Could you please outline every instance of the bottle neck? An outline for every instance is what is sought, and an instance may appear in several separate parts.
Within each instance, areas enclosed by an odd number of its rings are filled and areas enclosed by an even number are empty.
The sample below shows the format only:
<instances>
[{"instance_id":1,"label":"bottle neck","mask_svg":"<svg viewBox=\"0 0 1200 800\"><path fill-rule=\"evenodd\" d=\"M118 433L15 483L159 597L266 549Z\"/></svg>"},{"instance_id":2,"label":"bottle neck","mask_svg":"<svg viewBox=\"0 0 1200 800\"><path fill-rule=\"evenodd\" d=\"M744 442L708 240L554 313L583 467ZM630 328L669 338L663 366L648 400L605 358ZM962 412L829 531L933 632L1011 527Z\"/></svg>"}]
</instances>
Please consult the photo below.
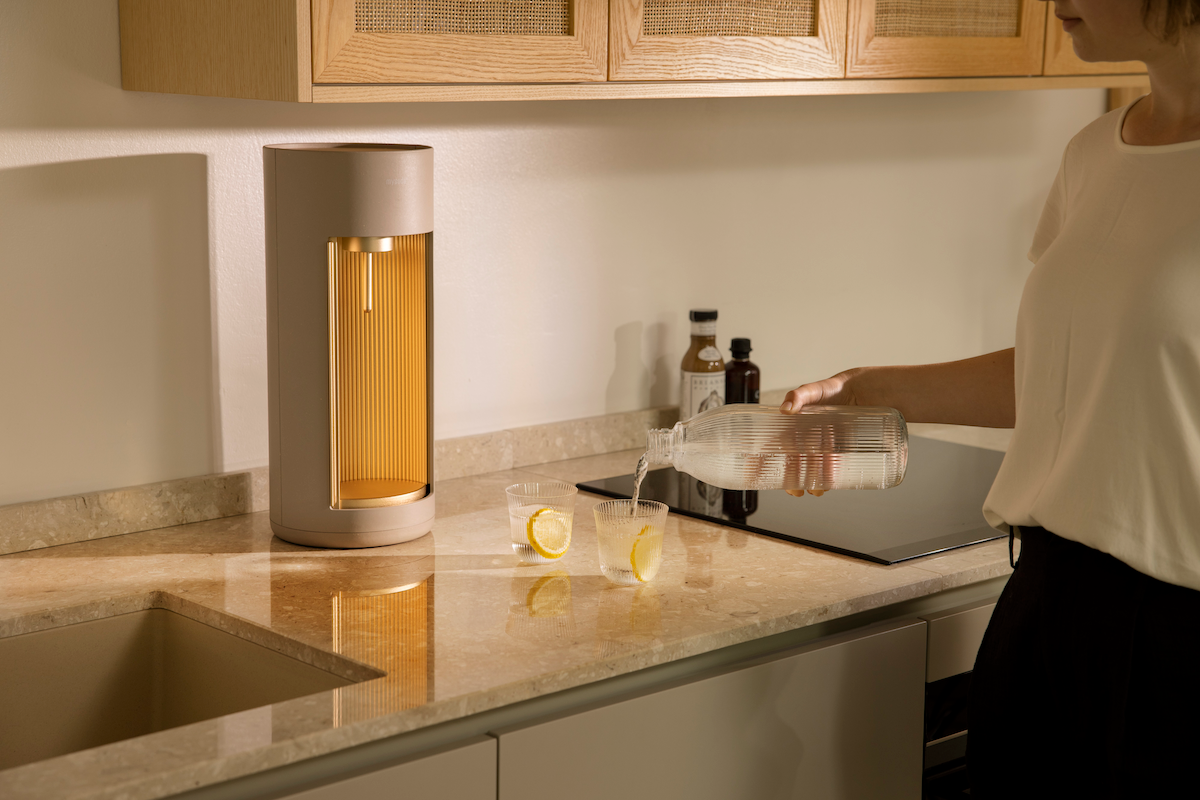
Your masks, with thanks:
<instances>
[{"instance_id":1,"label":"bottle neck","mask_svg":"<svg viewBox=\"0 0 1200 800\"><path fill-rule=\"evenodd\" d=\"M691 335L694 339L698 338L715 339L716 333L716 320L700 321L691 323Z\"/></svg>"},{"instance_id":2,"label":"bottle neck","mask_svg":"<svg viewBox=\"0 0 1200 800\"><path fill-rule=\"evenodd\" d=\"M650 429L647 433L647 460L649 464L673 464L673 452L677 443L677 433L683 423L677 423L673 429Z\"/></svg>"}]
</instances>

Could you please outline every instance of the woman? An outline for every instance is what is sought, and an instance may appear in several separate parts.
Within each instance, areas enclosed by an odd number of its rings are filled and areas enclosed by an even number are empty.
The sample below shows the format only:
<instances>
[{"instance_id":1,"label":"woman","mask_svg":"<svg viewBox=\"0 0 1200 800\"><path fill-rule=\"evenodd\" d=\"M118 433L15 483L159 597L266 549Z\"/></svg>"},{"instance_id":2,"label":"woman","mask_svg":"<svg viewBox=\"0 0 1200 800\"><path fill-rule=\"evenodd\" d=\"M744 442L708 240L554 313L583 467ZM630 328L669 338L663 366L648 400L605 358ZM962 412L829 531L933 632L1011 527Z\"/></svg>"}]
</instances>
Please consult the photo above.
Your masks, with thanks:
<instances>
[{"instance_id":1,"label":"woman","mask_svg":"<svg viewBox=\"0 0 1200 800\"><path fill-rule=\"evenodd\" d=\"M1179 797L1200 795L1190 759L1200 754L1200 23L1199 0L1058 0L1054 8L1080 57L1089 61L1145 61L1152 94L1091 124L1070 141L1028 254L1034 265L1021 300L1015 348L949 364L855 369L790 391L781 408L790 414L811 403L895 406L911 421L1015 428L1010 447L984 507L987 521L1022 538L1021 558L999 602L976 661L971 699L969 767L973 797Z\"/></svg>"}]
</instances>

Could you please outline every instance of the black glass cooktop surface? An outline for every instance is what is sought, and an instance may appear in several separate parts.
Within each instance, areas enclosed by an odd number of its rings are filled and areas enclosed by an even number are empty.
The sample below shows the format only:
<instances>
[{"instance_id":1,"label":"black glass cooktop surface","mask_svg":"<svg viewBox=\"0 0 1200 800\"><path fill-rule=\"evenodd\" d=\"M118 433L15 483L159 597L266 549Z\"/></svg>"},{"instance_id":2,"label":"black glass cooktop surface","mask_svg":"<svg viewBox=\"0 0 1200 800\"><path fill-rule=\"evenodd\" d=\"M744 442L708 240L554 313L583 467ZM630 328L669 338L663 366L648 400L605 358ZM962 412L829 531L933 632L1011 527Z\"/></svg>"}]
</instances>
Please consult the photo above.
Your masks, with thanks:
<instances>
[{"instance_id":1,"label":"black glass cooktop surface","mask_svg":"<svg viewBox=\"0 0 1200 800\"><path fill-rule=\"evenodd\" d=\"M793 497L780 490L751 492L720 490L670 468L651 470L643 482L641 497L666 503L674 512L883 564L890 564L998 538L1003 535L986 524L981 508L1004 455L999 452L916 437L910 438L906 475L900 485L886 490L833 491L818 497ZM611 497L629 498L633 491L633 474L581 483L579 489Z\"/></svg>"}]
</instances>

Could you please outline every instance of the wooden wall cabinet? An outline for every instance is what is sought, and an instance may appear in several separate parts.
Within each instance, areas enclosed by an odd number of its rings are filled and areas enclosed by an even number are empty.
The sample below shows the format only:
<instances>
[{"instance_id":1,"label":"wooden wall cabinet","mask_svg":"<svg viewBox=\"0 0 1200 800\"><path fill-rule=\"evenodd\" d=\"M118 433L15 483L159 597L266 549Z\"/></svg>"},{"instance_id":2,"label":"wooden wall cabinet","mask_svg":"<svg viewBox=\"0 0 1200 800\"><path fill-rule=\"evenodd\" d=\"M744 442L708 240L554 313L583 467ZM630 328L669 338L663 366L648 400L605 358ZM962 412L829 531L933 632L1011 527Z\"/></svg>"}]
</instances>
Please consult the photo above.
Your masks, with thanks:
<instances>
[{"instance_id":1,"label":"wooden wall cabinet","mask_svg":"<svg viewBox=\"0 0 1200 800\"><path fill-rule=\"evenodd\" d=\"M119 0L123 88L132 90L303 102L352 102L697 97L881 93L1077 87L1141 87L1145 80L1141 64L1086 64L1075 57L1059 23L1038 0L630 0L288 0Z\"/></svg>"},{"instance_id":2,"label":"wooden wall cabinet","mask_svg":"<svg viewBox=\"0 0 1200 800\"><path fill-rule=\"evenodd\" d=\"M127 90L304 102L312 102L310 37L311 31L307 0L119 0L122 87Z\"/></svg>"}]
</instances>

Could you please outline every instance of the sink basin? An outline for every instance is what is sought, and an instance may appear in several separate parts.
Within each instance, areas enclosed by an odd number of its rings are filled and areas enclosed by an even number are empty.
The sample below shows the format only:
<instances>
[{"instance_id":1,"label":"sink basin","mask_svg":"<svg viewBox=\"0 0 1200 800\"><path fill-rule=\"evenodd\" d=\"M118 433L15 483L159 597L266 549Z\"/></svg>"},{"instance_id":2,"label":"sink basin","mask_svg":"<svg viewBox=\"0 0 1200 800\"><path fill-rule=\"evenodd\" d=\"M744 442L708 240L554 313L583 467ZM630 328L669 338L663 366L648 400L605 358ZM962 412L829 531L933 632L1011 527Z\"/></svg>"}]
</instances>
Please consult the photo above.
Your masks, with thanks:
<instances>
[{"instance_id":1,"label":"sink basin","mask_svg":"<svg viewBox=\"0 0 1200 800\"><path fill-rule=\"evenodd\" d=\"M161 607L149 609L0 639L0 770L348 685L354 681Z\"/></svg>"}]
</instances>

